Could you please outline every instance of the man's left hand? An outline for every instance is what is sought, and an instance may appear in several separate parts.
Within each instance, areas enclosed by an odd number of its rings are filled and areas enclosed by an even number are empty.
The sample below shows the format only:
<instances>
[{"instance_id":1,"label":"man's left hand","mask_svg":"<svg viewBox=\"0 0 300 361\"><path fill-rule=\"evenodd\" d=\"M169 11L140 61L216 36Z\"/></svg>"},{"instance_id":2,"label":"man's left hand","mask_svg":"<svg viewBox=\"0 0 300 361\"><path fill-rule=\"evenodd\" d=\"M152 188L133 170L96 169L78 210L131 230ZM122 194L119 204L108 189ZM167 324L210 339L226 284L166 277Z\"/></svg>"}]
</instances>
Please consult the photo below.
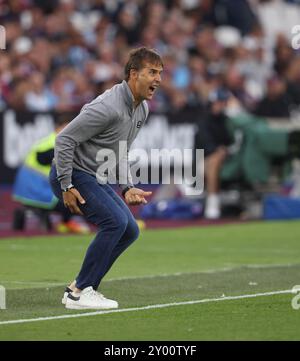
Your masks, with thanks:
<instances>
[{"instance_id":1,"label":"man's left hand","mask_svg":"<svg viewBox=\"0 0 300 361\"><path fill-rule=\"evenodd\" d=\"M124 197L127 204L130 205L134 205L147 204L147 200L144 198L149 196L153 193L151 192L146 192L140 189L136 188L131 188L126 192Z\"/></svg>"}]
</instances>

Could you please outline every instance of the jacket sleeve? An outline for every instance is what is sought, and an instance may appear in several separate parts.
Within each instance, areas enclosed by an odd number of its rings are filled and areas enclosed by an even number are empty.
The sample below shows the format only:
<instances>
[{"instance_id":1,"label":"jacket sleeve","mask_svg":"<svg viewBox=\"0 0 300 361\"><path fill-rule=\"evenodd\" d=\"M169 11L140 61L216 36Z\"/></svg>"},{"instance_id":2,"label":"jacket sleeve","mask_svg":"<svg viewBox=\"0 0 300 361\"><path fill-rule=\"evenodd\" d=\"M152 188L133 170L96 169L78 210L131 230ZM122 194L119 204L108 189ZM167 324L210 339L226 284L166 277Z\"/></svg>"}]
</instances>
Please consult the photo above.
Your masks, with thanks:
<instances>
[{"instance_id":1,"label":"jacket sleeve","mask_svg":"<svg viewBox=\"0 0 300 361\"><path fill-rule=\"evenodd\" d=\"M128 151L126 151L126 152L119 162L117 176L118 183L122 191L127 187L129 186L133 186L133 181L130 169L130 166L128 158Z\"/></svg>"},{"instance_id":2,"label":"jacket sleeve","mask_svg":"<svg viewBox=\"0 0 300 361\"><path fill-rule=\"evenodd\" d=\"M71 184L74 152L76 148L80 143L84 142L103 131L114 118L115 114L101 101L84 106L78 116L73 119L57 136L55 144L54 154L57 171L57 176L62 188L65 188Z\"/></svg>"}]
</instances>

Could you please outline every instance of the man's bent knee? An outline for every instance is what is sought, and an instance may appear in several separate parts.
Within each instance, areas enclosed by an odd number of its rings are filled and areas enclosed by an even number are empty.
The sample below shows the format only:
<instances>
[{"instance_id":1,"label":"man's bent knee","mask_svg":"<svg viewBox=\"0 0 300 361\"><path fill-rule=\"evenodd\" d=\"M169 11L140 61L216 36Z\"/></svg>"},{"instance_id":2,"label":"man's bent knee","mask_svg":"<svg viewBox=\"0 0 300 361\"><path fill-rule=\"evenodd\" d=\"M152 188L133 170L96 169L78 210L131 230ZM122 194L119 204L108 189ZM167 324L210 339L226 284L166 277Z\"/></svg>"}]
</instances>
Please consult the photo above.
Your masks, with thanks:
<instances>
[{"instance_id":1,"label":"man's bent knee","mask_svg":"<svg viewBox=\"0 0 300 361\"><path fill-rule=\"evenodd\" d=\"M136 221L134 220L132 220L128 222L128 225L126 231L128 233L128 237L132 242L136 240L139 236L140 232L139 227Z\"/></svg>"}]
</instances>

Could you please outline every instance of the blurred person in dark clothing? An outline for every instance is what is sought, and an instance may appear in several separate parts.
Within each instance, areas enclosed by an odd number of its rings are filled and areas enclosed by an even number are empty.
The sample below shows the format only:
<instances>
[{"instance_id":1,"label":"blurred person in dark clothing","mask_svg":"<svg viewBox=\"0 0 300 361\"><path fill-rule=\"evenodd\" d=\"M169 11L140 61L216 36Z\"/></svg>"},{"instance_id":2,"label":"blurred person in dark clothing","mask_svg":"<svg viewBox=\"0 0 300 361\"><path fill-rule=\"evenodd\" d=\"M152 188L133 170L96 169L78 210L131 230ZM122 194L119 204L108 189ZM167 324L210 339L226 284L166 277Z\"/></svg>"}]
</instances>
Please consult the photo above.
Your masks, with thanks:
<instances>
[{"instance_id":1,"label":"blurred person in dark clothing","mask_svg":"<svg viewBox=\"0 0 300 361\"><path fill-rule=\"evenodd\" d=\"M247 0L205 0L200 2L200 8L203 13L202 17L204 22L212 23L216 26L224 25L228 25L237 28L241 33L243 35L249 34L255 27L258 23L258 19L253 11L251 6Z\"/></svg>"},{"instance_id":2,"label":"blurred person in dark clothing","mask_svg":"<svg viewBox=\"0 0 300 361\"><path fill-rule=\"evenodd\" d=\"M227 148L232 142L232 140L226 126L227 118L225 111L230 95L229 91L220 88L209 94L208 110L198 123L198 129L195 136L195 145L196 149L204 149L204 155L205 159L204 170L207 194L204 215L206 219L218 219L221 215L221 211L219 195L219 181L221 168L227 155Z\"/></svg>"},{"instance_id":3,"label":"blurred person in dark clothing","mask_svg":"<svg viewBox=\"0 0 300 361\"><path fill-rule=\"evenodd\" d=\"M297 57L292 60L289 65L285 73L285 78L287 82L287 93L289 96L292 103L296 105L300 105L300 58Z\"/></svg>"},{"instance_id":4,"label":"blurred person in dark clothing","mask_svg":"<svg viewBox=\"0 0 300 361\"><path fill-rule=\"evenodd\" d=\"M266 94L263 98L257 105L254 111L254 114L265 117L280 118L285 118L290 116L290 106L292 102L287 92L287 88L286 84L284 80L276 76L275 76L267 80L267 90Z\"/></svg>"},{"instance_id":5,"label":"blurred person in dark clothing","mask_svg":"<svg viewBox=\"0 0 300 361\"><path fill-rule=\"evenodd\" d=\"M124 34L126 38L129 45L132 45L138 42L140 34L139 33L139 21L138 23L139 16L139 12L138 7L133 4L129 5L125 3L118 14L117 21L118 25L117 26L117 31L120 33Z\"/></svg>"},{"instance_id":6,"label":"blurred person in dark clothing","mask_svg":"<svg viewBox=\"0 0 300 361\"><path fill-rule=\"evenodd\" d=\"M291 61L293 60L294 56L294 50L293 50L289 41L283 34L278 34L276 41L276 44L274 50L274 56L275 56L273 68L279 75L283 75L284 73L287 69Z\"/></svg>"}]
</instances>

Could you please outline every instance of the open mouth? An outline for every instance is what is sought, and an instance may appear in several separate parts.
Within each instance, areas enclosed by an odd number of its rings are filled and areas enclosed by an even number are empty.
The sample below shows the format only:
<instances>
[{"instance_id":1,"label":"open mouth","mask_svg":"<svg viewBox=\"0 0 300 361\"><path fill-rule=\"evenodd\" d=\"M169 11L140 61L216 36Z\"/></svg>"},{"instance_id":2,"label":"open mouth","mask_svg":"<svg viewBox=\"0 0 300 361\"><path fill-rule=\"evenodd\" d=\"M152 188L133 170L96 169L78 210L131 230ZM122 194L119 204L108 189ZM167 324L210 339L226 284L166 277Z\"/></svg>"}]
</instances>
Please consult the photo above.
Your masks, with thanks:
<instances>
[{"instance_id":1,"label":"open mouth","mask_svg":"<svg viewBox=\"0 0 300 361\"><path fill-rule=\"evenodd\" d=\"M157 88L157 86L156 85L152 85L150 87L149 85L149 90L151 93L155 93L154 92Z\"/></svg>"}]
</instances>

